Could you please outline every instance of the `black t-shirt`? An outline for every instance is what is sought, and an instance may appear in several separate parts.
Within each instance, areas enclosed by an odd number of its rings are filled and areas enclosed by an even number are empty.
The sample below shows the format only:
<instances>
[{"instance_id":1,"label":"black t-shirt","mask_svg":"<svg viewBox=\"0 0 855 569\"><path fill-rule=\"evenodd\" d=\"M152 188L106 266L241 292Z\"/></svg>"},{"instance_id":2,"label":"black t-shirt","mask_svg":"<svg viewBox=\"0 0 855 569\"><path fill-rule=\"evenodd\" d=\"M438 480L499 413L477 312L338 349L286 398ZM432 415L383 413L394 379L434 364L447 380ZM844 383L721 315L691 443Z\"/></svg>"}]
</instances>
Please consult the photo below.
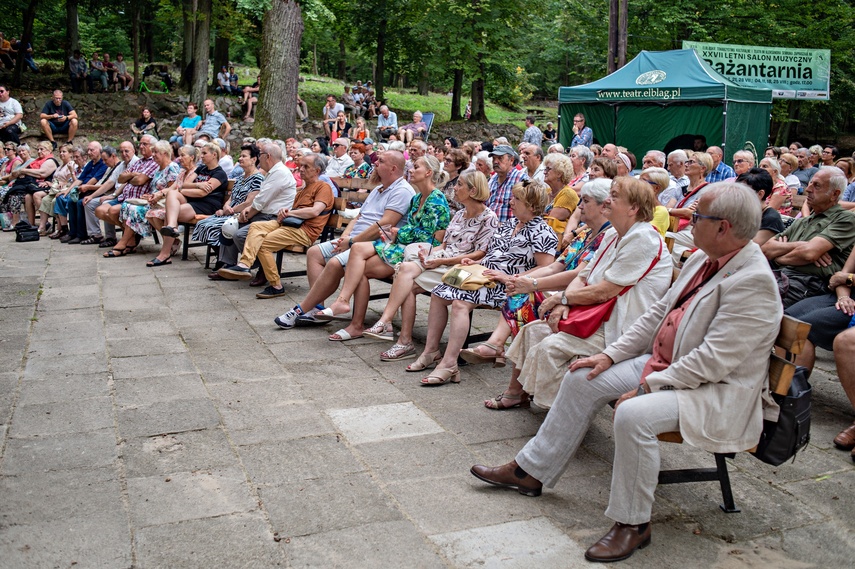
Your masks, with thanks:
<instances>
[{"instance_id":1,"label":"black t-shirt","mask_svg":"<svg viewBox=\"0 0 855 569\"><path fill-rule=\"evenodd\" d=\"M766 230L770 231L775 235L782 233L785 229L780 215L778 211L771 207L767 207L762 213L760 230Z\"/></svg>"},{"instance_id":2,"label":"black t-shirt","mask_svg":"<svg viewBox=\"0 0 855 569\"><path fill-rule=\"evenodd\" d=\"M47 101L42 110L42 114L50 115L57 114L60 116L67 116L74 110L71 104L67 100L63 100L60 106L58 108L54 103L52 99ZM49 119L53 121L58 119Z\"/></svg>"},{"instance_id":3,"label":"black t-shirt","mask_svg":"<svg viewBox=\"0 0 855 569\"><path fill-rule=\"evenodd\" d=\"M228 183L228 177L223 169L219 165L210 171L204 164L195 169L196 175L195 182L203 182L212 178L220 181L220 186L215 189L205 197L199 198L187 198L187 202L202 201L216 203L221 206L224 202Z\"/></svg>"}]
</instances>

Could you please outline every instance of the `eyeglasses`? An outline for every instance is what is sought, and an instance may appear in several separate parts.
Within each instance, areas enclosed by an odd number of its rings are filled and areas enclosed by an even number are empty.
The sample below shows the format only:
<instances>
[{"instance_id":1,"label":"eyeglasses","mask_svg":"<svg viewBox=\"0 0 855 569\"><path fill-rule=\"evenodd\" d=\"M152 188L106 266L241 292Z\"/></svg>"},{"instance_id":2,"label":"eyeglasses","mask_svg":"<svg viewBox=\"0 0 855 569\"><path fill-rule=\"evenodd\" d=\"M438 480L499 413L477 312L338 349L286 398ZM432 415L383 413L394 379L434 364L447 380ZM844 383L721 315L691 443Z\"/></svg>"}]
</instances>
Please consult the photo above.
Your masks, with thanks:
<instances>
[{"instance_id":1,"label":"eyeglasses","mask_svg":"<svg viewBox=\"0 0 855 569\"><path fill-rule=\"evenodd\" d=\"M735 159L733 163L736 164L749 162L747 160L743 159Z\"/></svg>"},{"instance_id":2,"label":"eyeglasses","mask_svg":"<svg viewBox=\"0 0 855 569\"><path fill-rule=\"evenodd\" d=\"M331 145L335 148L336 147L343 147L346 145L336 143L336 144Z\"/></svg>"},{"instance_id":3,"label":"eyeglasses","mask_svg":"<svg viewBox=\"0 0 855 569\"><path fill-rule=\"evenodd\" d=\"M714 216L710 216L697 213L693 213L692 216L692 223L695 224L697 223L699 219L719 220L723 220L724 218Z\"/></svg>"},{"instance_id":4,"label":"eyeglasses","mask_svg":"<svg viewBox=\"0 0 855 569\"><path fill-rule=\"evenodd\" d=\"M658 183L651 180L642 180L653 186L657 186L659 185Z\"/></svg>"},{"instance_id":5,"label":"eyeglasses","mask_svg":"<svg viewBox=\"0 0 855 569\"><path fill-rule=\"evenodd\" d=\"M579 122L584 122L584 119L574 119L573 121L574 123Z\"/></svg>"},{"instance_id":6,"label":"eyeglasses","mask_svg":"<svg viewBox=\"0 0 855 569\"><path fill-rule=\"evenodd\" d=\"M269 153L264 152L260 152L259 155L259 157L266 155L269 156Z\"/></svg>"},{"instance_id":7,"label":"eyeglasses","mask_svg":"<svg viewBox=\"0 0 855 569\"><path fill-rule=\"evenodd\" d=\"M685 162L685 165L690 165L697 164L697 161L693 160L690 159Z\"/></svg>"}]
</instances>

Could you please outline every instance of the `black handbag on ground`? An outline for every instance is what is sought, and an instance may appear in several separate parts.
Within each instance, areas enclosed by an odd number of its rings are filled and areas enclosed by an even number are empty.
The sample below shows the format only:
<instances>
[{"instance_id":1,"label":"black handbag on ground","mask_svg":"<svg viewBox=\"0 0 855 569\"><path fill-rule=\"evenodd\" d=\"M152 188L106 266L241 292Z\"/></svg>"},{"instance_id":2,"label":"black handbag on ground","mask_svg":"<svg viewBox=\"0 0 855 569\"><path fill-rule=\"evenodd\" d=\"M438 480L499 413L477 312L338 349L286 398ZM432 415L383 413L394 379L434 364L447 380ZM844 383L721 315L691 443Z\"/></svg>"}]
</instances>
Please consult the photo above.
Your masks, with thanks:
<instances>
[{"instance_id":1,"label":"black handbag on ground","mask_svg":"<svg viewBox=\"0 0 855 569\"><path fill-rule=\"evenodd\" d=\"M777 422L765 421L761 438L756 451L752 454L761 461L777 466L794 457L798 451L807 445L810 439L810 412L812 388L808 381L808 374L806 368L799 366L796 370L787 395L771 394L781 409Z\"/></svg>"},{"instance_id":2,"label":"black handbag on ground","mask_svg":"<svg viewBox=\"0 0 855 569\"><path fill-rule=\"evenodd\" d=\"M19 221L14 227L16 235L15 242L26 242L39 241L40 238L38 228L34 227L23 221Z\"/></svg>"}]
</instances>

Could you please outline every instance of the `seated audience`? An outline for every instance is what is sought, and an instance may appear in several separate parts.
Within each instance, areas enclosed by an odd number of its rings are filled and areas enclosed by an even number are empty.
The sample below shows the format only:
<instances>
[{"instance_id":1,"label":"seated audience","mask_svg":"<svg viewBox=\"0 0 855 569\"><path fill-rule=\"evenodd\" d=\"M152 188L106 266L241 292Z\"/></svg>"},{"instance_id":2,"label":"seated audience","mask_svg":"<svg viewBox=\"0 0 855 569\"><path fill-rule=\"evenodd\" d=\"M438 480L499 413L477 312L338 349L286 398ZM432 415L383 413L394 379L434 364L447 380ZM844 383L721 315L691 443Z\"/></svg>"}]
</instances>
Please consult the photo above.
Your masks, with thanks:
<instances>
[{"instance_id":1,"label":"seated audience","mask_svg":"<svg viewBox=\"0 0 855 569\"><path fill-rule=\"evenodd\" d=\"M805 191L807 197L806 202L812 213L808 216L797 219L783 232L763 244L762 250L766 257L780 272L780 281L786 279L786 290L783 294L784 309L801 300L826 293L829 279L833 274L841 270L855 243L855 215L837 204L846 184L846 177L838 167L822 167L811 179Z\"/></svg>"},{"instance_id":2,"label":"seated audience","mask_svg":"<svg viewBox=\"0 0 855 569\"><path fill-rule=\"evenodd\" d=\"M345 169L343 177L352 179L353 178L368 179L373 169L370 163L366 161L366 146L361 143L352 143L348 152L353 164Z\"/></svg>"},{"instance_id":3,"label":"seated audience","mask_svg":"<svg viewBox=\"0 0 855 569\"><path fill-rule=\"evenodd\" d=\"M354 165L354 160L348 154L350 143L349 139L343 137L335 140L332 144L333 150L333 154L330 158L325 174L330 177L343 177L347 169Z\"/></svg>"},{"instance_id":4,"label":"seated audience","mask_svg":"<svg viewBox=\"0 0 855 569\"><path fill-rule=\"evenodd\" d=\"M117 91L120 87L124 91L128 91L133 88L134 80L133 76L128 73L127 66L122 53L118 53L116 56L115 68L116 74L116 85Z\"/></svg>"},{"instance_id":5,"label":"seated audience","mask_svg":"<svg viewBox=\"0 0 855 569\"><path fill-rule=\"evenodd\" d=\"M673 184L659 195L660 204L668 208L674 207L679 200L688 192L690 185L689 178L685 175L687 156L685 150L677 149L668 154L667 159L667 167Z\"/></svg>"},{"instance_id":6,"label":"seated audience","mask_svg":"<svg viewBox=\"0 0 855 569\"><path fill-rule=\"evenodd\" d=\"M117 198L122 193L123 185L118 182L119 178L128 166L140 159L135 154L135 149L131 141L123 141L119 146L118 155L112 147L107 146L102 149L102 157L108 168L97 184L95 191L87 194L83 199L88 238L80 244L98 244L100 248L111 248L117 244L116 225L105 221L103 236L101 229L101 222L98 216L98 207L104 204L111 206L121 206Z\"/></svg>"},{"instance_id":7,"label":"seated audience","mask_svg":"<svg viewBox=\"0 0 855 569\"><path fill-rule=\"evenodd\" d=\"M330 319L349 313L351 300L358 288L362 288L361 299L355 300L350 324L329 337L334 341L343 341L362 336L368 296L368 278L389 278L395 274L395 267L405 260L414 259L422 248L428 251L442 243L442 238L450 220L450 215L447 202L438 185L444 184L445 175L439 162L434 157L422 156L415 161L409 181L416 192L412 199L403 225L399 227L381 227L380 238L373 242L355 243L351 250L341 291L330 307L320 311L314 317L319 320Z\"/></svg>"},{"instance_id":8,"label":"seated audience","mask_svg":"<svg viewBox=\"0 0 855 569\"><path fill-rule=\"evenodd\" d=\"M394 334L391 322L397 311L401 308L401 330L397 341L390 349L383 352L380 357L382 361L395 361L415 357L416 351L412 335L416 314L416 299L418 294L431 290L441 282L442 275L455 265L466 259L476 262L485 256L491 239L499 224L495 214L484 205L489 193L486 178L480 172L468 172L460 175L455 186L454 200L462 206L450 221L441 244L435 247L428 247L426 251L419 247L417 257L403 262L398 267L387 304L379 320L363 333L367 336L383 340L394 341Z\"/></svg>"},{"instance_id":9,"label":"seated audience","mask_svg":"<svg viewBox=\"0 0 855 569\"><path fill-rule=\"evenodd\" d=\"M11 214L13 225L17 223L22 210L27 203L28 224L35 227L35 208L33 207L32 196L40 190L40 183L51 180L54 172L58 166L58 161L53 157L51 144L47 141L40 141L36 148L37 157L26 163L29 158L29 149L20 157L26 162L23 166L13 171L11 175L12 179L8 186L4 188L2 200L0 204L0 214Z\"/></svg>"},{"instance_id":10,"label":"seated audience","mask_svg":"<svg viewBox=\"0 0 855 569\"><path fill-rule=\"evenodd\" d=\"M243 120L247 122L254 122L253 110L253 106L257 104L260 91L260 74L254 83L249 87L243 88L243 105L247 107ZM305 103L297 96L298 105L297 108L299 117L303 122L307 122L308 118L308 112ZM302 109L303 113L299 113Z\"/></svg>"},{"instance_id":11,"label":"seated audience","mask_svg":"<svg viewBox=\"0 0 855 569\"><path fill-rule=\"evenodd\" d=\"M459 149L453 148L446 153L442 147L435 150L435 155L437 150L441 156L436 156L437 160L441 160L444 165L444 170L448 176L448 180L442 190L445 196L452 216L464 208L463 204L456 201L455 197L457 193L457 181L459 177L469 166L470 161L466 153Z\"/></svg>"},{"instance_id":12,"label":"seated audience","mask_svg":"<svg viewBox=\"0 0 855 569\"><path fill-rule=\"evenodd\" d=\"M233 66L229 68L229 82L230 92L232 95L243 96L243 91L239 85L239 78L235 71L235 69Z\"/></svg>"},{"instance_id":13,"label":"seated audience","mask_svg":"<svg viewBox=\"0 0 855 569\"><path fill-rule=\"evenodd\" d=\"M327 104L322 108L324 130L327 138L331 139L334 124L338 119L338 112L344 112L344 106L340 103L338 103L335 96L330 93L327 97Z\"/></svg>"},{"instance_id":14,"label":"seated audience","mask_svg":"<svg viewBox=\"0 0 855 569\"><path fill-rule=\"evenodd\" d=\"M64 190L57 195L54 204L54 212L58 220L57 231L50 236L64 243L78 244L87 239L85 211L83 200L96 189L97 184L107 170L107 166L102 157L102 145L96 141L91 141L87 147L87 155L89 160L83 167L76 180Z\"/></svg>"},{"instance_id":15,"label":"seated audience","mask_svg":"<svg viewBox=\"0 0 855 569\"><path fill-rule=\"evenodd\" d=\"M20 136L23 114L23 109L19 102L15 99L11 97L10 91L8 86L0 84L0 139L3 142L12 142L17 145L20 144Z\"/></svg>"},{"instance_id":16,"label":"seated audience","mask_svg":"<svg viewBox=\"0 0 855 569\"><path fill-rule=\"evenodd\" d=\"M307 105L304 100L299 97L299 94L297 97L297 115L300 120L304 123L308 122L309 118L309 114L308 110Z\"/></svg>"},{"instance_id":17,"label":"seated audience","mask_svg":"<svg viewBox=\"0 0 855 569\"><path fill-rule=\"evenodd\" d=\"M773 183L772 178L767 171L760 168L752 168L747 172L739 175L735 181L745 184L756 192L761 202L761 211L762 211L760 228L753 240L757 245L762 245L771 238L783 232L785 228L778 211L769 205L766 199L773 191Z\"/></svg>"},{"instance_id":18,"label":"seated audience","mask_svg":"<svg viewBox=\"0 0 855 569\"><path fill-rule=\"evenodd\" d=\"M219 247L221 242L221 229L226 220L251 206L260 189L264 176L258 169L259 149L255 144L242 146L239 158L239 164L243 172L242 176L236 180L231 194L229 203L224 205L211 216L197 222L193 230L192 241L208 243L211 247Z\"/></svg>"},{"instance_id":19,"label":"seated audience","mask_svg":"<svg viewBox=\"0 0 855 569\"><path fill-rule=\"evenodd\" d=\"M506 299L505 287L513 275L525 272L536 267L545 267L553 262L558 242L554 233L540 216L549 201L549 188L540 182L518 183L514 186L510 205L514 213L494 234L486 255L479 264L485 267L484 276L490 279L495 286L491 287L484 286L474 291L463 290L447 284L439 284L432 290L428 324L428 332L424 351L414 363L407 367L407 371L416 372L436 365L435 369L421 381L421 386L437 386L452 382L460 382L460 373L457 366L457 359L466 337L471 310L478 306L497 308L503 305ZM439 349L441 337L449 320L448 309L451 305L451 320L447 345L443 356ZM467 266L475 263L466 258L460 263Z\"/></svg>"},{"instance_id":20,"label":"seated audience","mask_svg":"<svg viewBox=\"0 0 855 569\"><path fill-rule=\"evenodd\" d=\"M379 115L377 116L378 122L376 129L377 134L380 141L385 141L391 136L396 135L398 131L397 114L389 110L388 106L382 105L379 110Z\"/></svg>"},{"instance_id":21,"label":"seated audience","mask_svg":"<svg viewBox=\"0 0 855 569\"><path fill-rule=\"evenodd\" d=\"M713 168L713 159L709 154L702 152L693 152L686 162L686 173L689 179L689 192L673 207L668 209L669 216L679 217L678 231L674 234L674 244L672 253L675 261L679 261L684 251L694 248L692 225L697 201L708 188L709 183L706 179Z\"/></svg>"},{"instance_id":22,"label":"seated audience","mask_svg":"<svg viewBox=\"0 0 855 569\"><path fill-rule=\"evenodd\" d=\"M344 111L340 111L337 115L336 120L333 124L331 139L334 143L337 138L349 138L350 132L352 125L348 122Z\"/></svg>"},{"instance_id":23,"label":"seated audience","mask_svg":"<svg viewBox=\"0 0 855 569\"><path fill-rule=\"evenodd\" d=\"M333 194L330 185L318 179L325 167L323 157L315 153L299 157L301 175L306 187L297 192L292 207L280 209L275 220L258 222L250 225L240 260L236 265L228 265L220 268L217 272L219 278L229 280L245 280L251 278L251 269L257 259L261 265L260 275L256 278L257 282L267 281L268 286L255 296L260 299L274 298L285 295L274 253L290 246L310 247L322 232L331 212L333 204Z\"/></svg>"},{"instance_id":24,"label":"seated audience","mask_svg":"<svg viewBox=\"0 0 855 569\"><path fill-rule=\"evenodd\" d=\"M669 187L671 180L668 171L660 167L650 167L643 170L639 177L640 180L648 184L657 198L657 204L654 210L651 223L657 230L663 238L670 227L670 217L667 208L661 204L660 196L663 191Z\"/></svg>"},{"instance_id":25,"label":"seated audience","mask_svg":"<svg viewBox=\"0 0 855 569\"><path fill-rule=\"evenodd\" d=\"M84 93L84 82L86 78L88 68L85 57L82 54L80 50L75 50L69 60L69 73L73 93Z\"/></svg>"},{"instance_id":26,"label":"seated audience","mask_svg":"<svg viewBox=\"0 0 855 569\"><path fill-rule=\"evenodd\" d=\"M122 239L109 251L102 255L107 258L119 257L134 252L138 241L152 235L152 229L148 219L155 218L162 218L164 214L163 194L177 181L181 168L178 163L172 161L172 146L166 141L161 140L154 143L153 148L153 158L158 168L152 175L146 192L135 199L127 199L122 202L119 216L119 220L123 228ZM172 254L176 252L179 248L173 247Z\"/></svg>"},{"instance_id":27,"label":"seated audience","mask_svg":"<svg viewBox=\"0 0 855 569\"><path fill-rule=\"evenodd\" d=\"M60 160L60 166L54 171L52 179L47 186L43 187L32 196L33 208L39 212L40 219L38 228L40 237L50 235L53 226L49 221L52 217L55 196L76 179L77 171L77 166L72 160L72 146L67 144L61 147L59 152Z\"/></svg>"},{"instance_id":28,"label":"seated audience","mask_svg":"<svg viewBox=\"0 0 855 569\"><path fill-rule=\"evenodd\" d=\"M591 179L591 173L594 156L588 147L580 145L571 148L569 154L573 171L572 176L568 183L578 194L585 183ZM611 177L613 179L616 175L616 169Z\"/></svg>"},{"instance_id":29,"label":"seated audience","mask_svg":"<svg viewBox=\"0 0 855 569\"><path fill-rule=\"evenodd\" d=\"M94 85L97 80L102 84L102 89L105 93L108 89L108 75L98 53L93 51L89 65L89 73L86 77L89 92L94 93Z\"/></svg>"},{"instance_id":30,"label":"seated audience","mask_svg":"<svg viewBox=\"0 0 855 569\"><path fill-rule=\"evenodd\" d=\"M358 116L363 112L361 106L357 104L356 100L349 86L345 85L344 90L342 96L342 104L343 104L345 113L352 113Z\"/></svg>"},{"instance_id":31,"label":"seated audience","mask_svg":"<svg viewBox=\"0 0 855 569\"><path fill-rule=\"evenodd\" d=\"M570 184L574 175L572 159L564 155L553 154L547 156L543 163L543 169L545 173L545 183L550 189L550 202L545 209L543 215L546 222L563 242L568 219L574 212L579 202L579 196ZM529 145L528 149L540 150L540 148Z\"/></svg>"},{"instance_id":32,"label":"seated audience","mask_svg":"<svg viewBox=\"0 0 855 569\"><path fill-rule=\"evenodd\" d=\"M398 138L400 140L406 144L409 144L414 138L418 138L422 139L426 138L427 130L427 124L422 120L423 116L420 111L416 111L413 115L413 119L412 122L399 128L397 132Z\"/></svg>"},{"instance_id":33,"label":"seated audience","mask_svg":"<svg viewBox=\"0 0 855 569\"><path fill-rule=\"evenodd\" d=\"M231 93L231 88L229 78L230 80L228 71L227 66L223 65L220 70L217 74L217 86L215 89L215 93Z\"/></svg>"},{"instance_id":34,"label":"seated audience","mask_svg":"<svg viewBox=\"0 0 855 569\"><path fill-rule=\"evenodd\" d=\"M782 215L792 216L792 191L788 186L785 178L781 173L781 166L777 159L773 157L764 157L760 162L759 167L768 173L773 181L773 187L772 192L766 195L766 204L770 206Z\"/></svg>"},{"instance_id":35,"label":"seated audience","mask_svg":"<svg viewBox=\"0 0 855 569\"><path fill-rule=\"evenodd\" d=\"M579 204L582 224L575 232L569 244L552 264L514 276L506 285L507 297L496 327L488 340L474 348L461 350L460 357L472 364L493 363L494 367L503 367L505 363L505 343L509 337L516 337L522 327L539 319L538 309L546 297L545 291L564 291L567 287L589 263L599 248L607 230L612 226L607 218L608 207L605 203L608 198L611 185L609 180L601 179L586 183L582 190L582 198ZM508 389L498 396L485 402L485 406L492 409L526 408L530 406L528 395L523 392L518 380L512 380Z\"/></svg>"},{"instance_id":36,"label":"seated audience","mask_svg":"<svg viewBox=\"0 0 855 569\"><path fill-rule=\"evenodd\" d=\"M541 146L527 143L520 143L520 155L523 166L530 180L544 182L545 171L544 154Z\"/></svg>"},{"instance_id":37,"label":"seated audience","mask_svg":"<svg viewBox=\"0 0 855 569\"><path fill-rule=\"evenodd\" d=\"M370 138L370 133L366 125L365 117L360 116L357 117L355 126L352 130L351 134L350 139L355 141L362 142L366 139Z\"/></svg>"},{"instance_id":38,"label":"seated audience","mask_svg":"<svg viewBox=\"0 0 855 569\"><path fill-rule=\"evenodd\" d=\"M215 109L214 102L210 99L204 100L204 108L206 115L201 127L197 132L194 140L198 140L201 137L206 137L210 142L219 137L227 138L231 130L231 126L223 115Z\"/></svg>"},{"instance_id":39,"label":"seated audience","mask_svg":"<svg viewBox=\"0 0 855 569\"><path fill-rule=\"evenodd\" d=\"M501 144L495 147L489 155L492 160L492 168L494 173L489 179L490 197L487 202L487 206L495 212L501 224L512 217L513 213L510 203L513 198L512 189L517 183L528 180L527 174L522 170L515 169L514 165L519 156L509 145ZM539 217L540 211L535 217Z\"/></svg>"},{"instance_id":40,"label":"seated audience","mask_svg":"<svg viewBox=\"0 0 855 569\"><path fill-rule=\"evenodd\" d=\"M148 107L143 107L141 110L141 116L131 125L131 129L134 134L134 140L139 142L143 134L151 134L155 139L159 138L157 127L157 123Z\"/></svg>"},{"instance_id":41,"label":"seated audience","mask_svg":"<svg viewBox=\"0 0 855 569\"><path fill-rule=\"evenodd\" d=\"M553 295L543 301L538 308L538 315L546 319L533 321L520 328L506 355L515 365L505 399L523 404L533 397L539 407L550 408L559 390L567 363L577 357L593 355L615 340L667 291L672 279L672 264L669 253L660 235L650 225L654 208L658 202L646 183L627 177L617 177L612 185L606 204L606 217L611 224L590 263L571 281L560 295ZM617 301L611 314L589 338L582 338L558 331L558 323L565 318L570 307L600 304L616 297ZM505 407L501 397L484 402L489 408L500 409Z\"/></svg>"},{"instance_id":42,"label":"seated audience","mask_svg":"<svg viewBox=\"0 0 855 569\"><path fill-rule=\"evenodd\" d=\"M760 209L756 195L740 184L717 184L701 197L696 211L703 216L694 229L699 252L692 256L670 290L603 352L574 362L566 375L556 399L537 434L510 463L496 468L475 465L471 474L490 484L514 489L527 496L540 496L543 486L552 487L564 473L595 416L605 404L619 397L614 418L615 446L610 500L606 516L617 522L607 534L584 554L591 561L619 561L649 543L651 514L659 470L658 433L679 431L686 443L709 452L726 453L743 451L758 444L764 419L776 420L776 407L768 394L768 359L758 355L771 353L782 315L776 283L756 244L750 242L759 227Z\"/></svg>"},{"instance_id":43,"label":"seated audience","mask_svg":"<svg viewBox=\"0 0 855 569\"><path fill-rule=\"evenodd\" d=\"M170 137L169 142L174 144L174 148L186 145L192 145L196 131L200 124L202 119L197 113L198 109L197 103L192 102L187 103L187 116L182 119L182 121L172 137Z\"/></svg>"},{"instance_id":44,"label":"seated audience","mask_svg":"<svg viewBox=\"0 0 855 569\"><path fill-rule=\"evenodd\" d=\"M54 140L54 133L62 133L67 135L67 143L72 144L78 128L78 115L70 103L63 99L63 93L59 90L54 90L52 99L46 102L40 113L40 125L43 132L48 139L52 143L53 149L57 146Z\"/></svg>"},{"instance_id":45,"label":"seated audience","mask_svg":"<svg viewBox=\"0 0 855 569\"><path fill-rule=\"evenodd\" d=\"M148 220L153 228L159 231L163 237L163 244L157 256L148 262L146 266L155 267L171 264L170 258L178 248L172 248L180 236L177 224L194 220L196 215L212 215L223 206L227 189L228 181L226 174L218 165L219 149L217 145L208 142L200 150L201 166L195 166L195 155L191 159L187 150L182 166L188 171L180 185L176 183L165 191L156 192L151 195L151 200L160 200L165 197L163 220L154 216ZM194 175L190 175L190 168L194 168Z\"/></svg>"},{"instance_id":46,"label":"seated audience","mask_svg":"<svg viewBox=\"0 0 855 569\"><path fill-rule=\"evenodd\" d=\"M300 316L302 323L318 322L314 317L319 305L337 289L343 276L353 243L372 242L379 238L381 226L396 226L401 225L415 192L403 177L405 164L404 156L398 151L386 151L379 157L374 171L381 185L371 191L362 206L359 214L347 227L339 239L312 246L307 253L307 271L310 289L305 298L293 308L275 319L277 326L284 329L292 329Z\"/></svg>"}]
</instances>

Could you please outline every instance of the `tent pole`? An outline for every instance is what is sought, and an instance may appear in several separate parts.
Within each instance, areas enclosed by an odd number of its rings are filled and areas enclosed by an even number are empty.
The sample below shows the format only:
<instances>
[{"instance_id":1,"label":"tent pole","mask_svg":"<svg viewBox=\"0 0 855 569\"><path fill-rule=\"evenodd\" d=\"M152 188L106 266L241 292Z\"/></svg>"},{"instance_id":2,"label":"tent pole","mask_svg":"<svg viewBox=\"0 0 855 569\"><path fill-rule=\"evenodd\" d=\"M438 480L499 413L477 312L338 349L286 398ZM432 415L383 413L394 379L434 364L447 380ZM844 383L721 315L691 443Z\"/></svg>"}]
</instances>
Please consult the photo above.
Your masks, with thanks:
<instances>
[{"instance_id":1,"label":"tent pole","mask_svg":"<svg viewBox=\"0 0 855 569\"><path fill-rule=\"evenodd\" d=\"M723 132L722 149L723 161L726 161L727 155L727 125L727 115L728 101L725 99L723 102Z\"/></svg>"}]
</instances>

